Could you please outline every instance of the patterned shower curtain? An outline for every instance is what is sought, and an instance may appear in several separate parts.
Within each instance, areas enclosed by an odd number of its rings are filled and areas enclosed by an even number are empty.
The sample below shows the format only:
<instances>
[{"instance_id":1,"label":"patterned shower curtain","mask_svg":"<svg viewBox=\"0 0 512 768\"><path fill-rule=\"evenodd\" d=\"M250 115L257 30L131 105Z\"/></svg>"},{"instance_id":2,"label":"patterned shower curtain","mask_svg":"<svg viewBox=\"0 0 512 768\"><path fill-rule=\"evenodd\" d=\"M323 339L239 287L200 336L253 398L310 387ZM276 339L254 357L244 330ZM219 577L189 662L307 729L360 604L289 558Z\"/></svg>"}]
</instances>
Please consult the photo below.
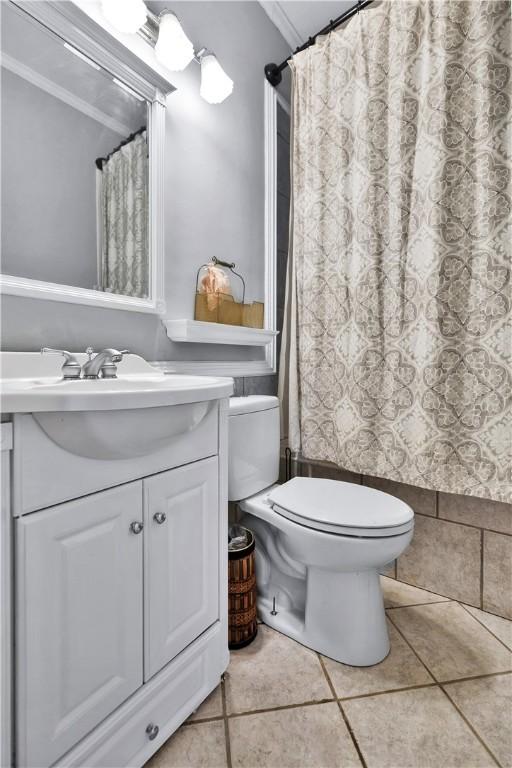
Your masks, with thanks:
<instances>
[{"instance_id":1,"label":"patterned shower curtain","mask_svg":"<svg viewBox=\"0 0 512 768\"><path fill-rule=\"evenodd\" d=\"M103 160L101 164L101 179L99 208L101 212L100 241L101 289L107 291L128 296L147 298L149 289L148 193L148 151L145 130L138 133Z\"/></svg>"},{"instance_id":2,"label":"patterned shower curtain","mask_svg":"<svg viewBox=\"0 0 512 768\"><path fill-rule=\"evenodd\" d=\"M511 141L511 0L385 0L376 3L293 59L294 80L292 157L293 191L286 313L282 350L280 388L290 447L310 459L330 461L352 471L444 491L512 502Z\"/></svg>"}]
</instances>

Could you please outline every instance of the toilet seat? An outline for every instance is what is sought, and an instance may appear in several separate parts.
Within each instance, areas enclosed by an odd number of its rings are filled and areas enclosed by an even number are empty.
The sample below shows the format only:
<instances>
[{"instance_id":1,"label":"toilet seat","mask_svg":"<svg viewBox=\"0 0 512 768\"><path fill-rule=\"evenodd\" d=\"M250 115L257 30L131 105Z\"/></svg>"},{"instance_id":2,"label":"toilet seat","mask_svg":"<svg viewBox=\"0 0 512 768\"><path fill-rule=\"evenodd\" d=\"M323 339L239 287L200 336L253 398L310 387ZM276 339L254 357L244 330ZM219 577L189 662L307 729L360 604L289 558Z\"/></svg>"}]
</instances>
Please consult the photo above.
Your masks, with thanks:
<instances>
[{"instance_id":1,"label":"toilet seat","mask_svg":"<svg viewBox=\"0 0 512 768\"><path fill-rule=\"evenodd\" d=\"M413 511L406 503L391 495L375 489L342 481L313 478L302 478L298 477L271 489L268 497L274 511L284 517L303 526L328 533L356 537L387 537L399 535L412 529L414 516Z\"/></svg>"}]
</instances>

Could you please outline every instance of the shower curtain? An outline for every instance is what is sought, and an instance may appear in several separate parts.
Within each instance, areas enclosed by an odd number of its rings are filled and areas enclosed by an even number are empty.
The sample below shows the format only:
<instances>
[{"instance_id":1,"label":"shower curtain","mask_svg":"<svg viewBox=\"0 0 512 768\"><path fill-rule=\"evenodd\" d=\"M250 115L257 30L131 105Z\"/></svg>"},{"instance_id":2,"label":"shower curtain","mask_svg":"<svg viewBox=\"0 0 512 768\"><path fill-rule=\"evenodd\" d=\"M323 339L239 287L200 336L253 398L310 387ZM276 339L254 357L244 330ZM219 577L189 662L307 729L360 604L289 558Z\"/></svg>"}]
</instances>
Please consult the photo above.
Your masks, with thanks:
<instances>
[{"instance_id":1,"label":"shower curtain","mask_svg":"<svg viewBox=\"0 0 512 768\"><path fill-rule=\"evenodd\" d=\"M288 267L286 312L280 370L280 391L289 446L311 460L329 460L349 470L443 491L512 501L511 262L511 6L509 0L407 0L383 0L361 12L348 23L293 58L294 88L293 105L291 242Z\"/></svg>"},{"instance_id":2,"label":"shower curtain","mask_svg":"<svg viewBox=\"0 0 512 768\"><path fill-rule=\"evenodd\" d=\"M100 182L97 186L99 198L99 237L100 289L118 294L143 298L148 297L149 283L148 199L148 152L145 129L135 134L107 157L96 163L102 166L98 176Z\"/></svg>"}]
</instances>

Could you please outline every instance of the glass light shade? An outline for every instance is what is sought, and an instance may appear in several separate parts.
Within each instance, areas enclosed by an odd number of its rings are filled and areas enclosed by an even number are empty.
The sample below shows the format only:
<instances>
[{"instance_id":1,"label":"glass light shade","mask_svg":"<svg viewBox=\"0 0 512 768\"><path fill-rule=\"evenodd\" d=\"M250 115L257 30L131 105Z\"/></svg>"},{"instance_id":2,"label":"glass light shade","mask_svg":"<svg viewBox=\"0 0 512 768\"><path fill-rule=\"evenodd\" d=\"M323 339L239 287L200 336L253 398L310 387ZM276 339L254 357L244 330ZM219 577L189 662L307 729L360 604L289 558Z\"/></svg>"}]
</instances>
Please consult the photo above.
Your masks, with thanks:
<instances>
[{"instance_id":1,"label":"glass light shade","mask_svg":"<svg viewBox=\"0 0 512 768\"><path fill-rule=\"evenodd\" d=\"M201 79L200 94L203 99L212 104L222 103L233 91L233 82L229 76L225 73L214 54L208 53L201 57Z\"/></svg>"},{"instance_id":2,"label":"glass light shade","mask_svg":"<svg viewBox=\"0 0 512 768\"><path fill-rule=\"evenodd\" d=\"M146 23L147 17L147 9L143 0L102 0L101 6L102 12L108 22L120 32L128 34L134 34Z\"/></svg>"},{"instance_id":3,"label":"glass light shade","mask_svg":"<svg viewBox=\"0 0 512 768\"><path fill-rule=\"evenodd\" d=\"M171 71L182 71L190 62L194 56L194 50L193 45L186 35L178 19L174 13L170 12L166 12L160 18L158 38L155 47L155 54L157 58L165 67Z\"/></svg>"}]
</instances>

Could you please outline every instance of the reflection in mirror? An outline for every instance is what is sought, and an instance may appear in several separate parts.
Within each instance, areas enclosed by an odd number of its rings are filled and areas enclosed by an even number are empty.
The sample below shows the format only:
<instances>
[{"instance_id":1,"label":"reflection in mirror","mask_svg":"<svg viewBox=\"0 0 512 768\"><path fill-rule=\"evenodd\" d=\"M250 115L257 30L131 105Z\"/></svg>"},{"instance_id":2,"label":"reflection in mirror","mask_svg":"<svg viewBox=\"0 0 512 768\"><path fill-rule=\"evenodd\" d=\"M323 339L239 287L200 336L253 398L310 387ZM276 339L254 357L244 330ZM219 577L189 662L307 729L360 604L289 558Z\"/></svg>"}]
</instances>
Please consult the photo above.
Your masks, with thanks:
<instances>
[{"instance_id":1,"label":"reflection in mirror","mask_svg":"<svg viewBox=\"0 0 512 768\"><path fill-rule=\"evenodd\" d=\"M143 298L149 294L148 105L144 98L11 3L1 2L1 103L2 125L1 148L2 187L1 191L2 253L1 272L7 275Z\"/></svg>"}]
</instances>

